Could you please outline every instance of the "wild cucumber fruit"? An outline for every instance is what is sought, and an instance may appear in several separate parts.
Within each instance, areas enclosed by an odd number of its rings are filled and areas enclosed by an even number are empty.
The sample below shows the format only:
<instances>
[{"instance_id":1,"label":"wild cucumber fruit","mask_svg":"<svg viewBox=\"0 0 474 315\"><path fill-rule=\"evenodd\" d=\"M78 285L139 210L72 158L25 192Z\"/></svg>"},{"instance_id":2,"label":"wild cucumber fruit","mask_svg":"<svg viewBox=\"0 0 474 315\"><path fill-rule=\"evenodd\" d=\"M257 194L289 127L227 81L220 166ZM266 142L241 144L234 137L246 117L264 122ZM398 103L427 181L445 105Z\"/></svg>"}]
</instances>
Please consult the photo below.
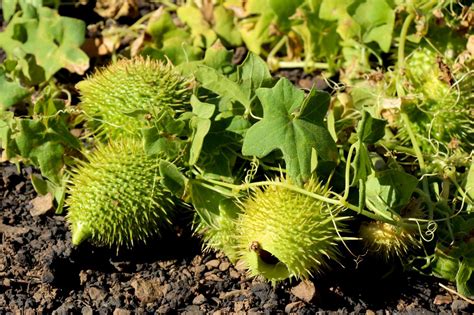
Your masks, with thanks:
<instances>
[{"instance_id":1,"label":"wild cucumber fruit","mask_svg":"<svg viewBox=\"0 0 474 315\"><path fill-rule=\"evenodd\" d=\"M464 79L457 83L459 91L454 84L454 80L448 67L437 54L426 47L413 52L406 62L406 80L405 85L408 91L408 95L403 103L402 110L407 113L411 123L411 127L417 136L424 151L433 152L439 145L444 144L450 149L461 148L466 152L470 153L474 139L474 110L472 104L472 76L467 75ZM399 128L401 141L410 142L409 137L404 124L400 121Z\"/></svg>"},{"instance_id":2,"label":"wild cucumber fruit","mask_svg":"<svg viewBox=\"0 0 474 315\"><path fill-rule=\"evenodd\" d=\"M67 217L72 233L72 243L77 245L89 238L96 243L112 246L132 246L135 241L143 241L153 235L160 234L160 229L170 224L169 215L174 205L171 194L160 184L159 169L159 159L145 154L142 144L136 140L126 138L104 145L100 143L98 147L88 158L88 162L81 162L72 173L69 190L70 195L66 201L69 208Z\"/></svg>"},{"instance_id":3,"label":"wild cucumber fruit","mask_svg":"<svg viewBox=\"0 0 474 315\"><path fill-rule=\"evenodd\" d=\"M416 238L416 233L403 228L379 221L372 221L367 223L362 223L360 230L360 236L367 249L377 254L377 256L382 257L387 260L396 257L402 257L406 255L410 249L420 248L420 243Z\"/></svg>"},{"instance_id":4,"label":"wild cucumber fruit","mask_svg":"<svg viewBox=\"0 0 474 315\"><path fill-rule=\"evenodd\" d=\"M262 189L254 189L252 195L241 203L242 213L238 222L239 230L237 238L240 259L248 268L251 275L262 276L274 283L289 278L306 278L313 272L319 272L327 260L336 259L338 255L337 243L340 239L339 233L344 229L341 223L346 217L337 216L336 206L328 204L282 186L270 185ZM315 180L311 180L303 187L309 192L327 196L330 191ZM288 180L282 179L283 183L289 184Z\"/></svg>"},{"instance_id":5,"label":"wild cucumber fruit","mask_svg":"<svg viewBox=\"0 0 474 315\"><path fill-rule=\"evenodd\" d=\"M114 139L120 136L138 134L140 129L151 124L167 111L173 116L175 112L185 110L189 105L192 83L191 79L183 76L175 70L171 64L159 61L137 57L133 59L123 59L101 70L96 71L94 75L76 85L81 95L81 102L80 107L84 112L90 128L97 134L105 138Z\"/></svg>"}]
</instances>

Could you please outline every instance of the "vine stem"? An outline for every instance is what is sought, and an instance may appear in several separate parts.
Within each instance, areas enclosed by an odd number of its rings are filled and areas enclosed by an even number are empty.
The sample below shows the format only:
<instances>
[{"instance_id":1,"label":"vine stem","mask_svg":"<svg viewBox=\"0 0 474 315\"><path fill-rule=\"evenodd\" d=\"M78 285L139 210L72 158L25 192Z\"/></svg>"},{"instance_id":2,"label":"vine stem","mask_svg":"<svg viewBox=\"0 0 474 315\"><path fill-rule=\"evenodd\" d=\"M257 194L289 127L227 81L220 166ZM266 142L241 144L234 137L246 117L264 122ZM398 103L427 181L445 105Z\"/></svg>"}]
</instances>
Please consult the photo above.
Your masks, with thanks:
<instances>
[{"instance_id":1,"label":"vine stem","mask_svg":"<svg viewBox=\"0 0 474 315\"><path fill-rule=\"evenodd\" d=\"M415 135L411 127L411 123L409 117L405 112L401 111L400 115L403 122L405 126L407 131L420 167L420 171L422 175L422 180L423 190L427 196L430 196L429 191L429 187L427 178L423 176L426 172L426 167L423 155ZM407 37L408 30L415 17L415 11L411 9L411 11L403 23L400 35L398 51L398 58L397 62L398 74L400 77L403 76L405 65L405 45ZM397 83L396 89L399 97L405 97L405 92L402 86ZM433 219L433 207L431 203L432 202L428 202L429 219Z\"/></svg>"},{"instance_id":2,"label":"vine stem","mask_svg":"<svg viewBox=\"0 0 474 315\"><path fill-rule=\"evenodd\" d=\"M414 19L415 15L412 11L406 18L402 26L402 27L399 40L398 55L398 69L399 71L403 71L405 64L405 47L406 39L408 31L409 28Z\"/></svg>"},{"instance_id":3,"label":"vine stem","mask_svg":"<svg viewBox=\"0 0 474 315\"><path fill-rule=\"evenodd\" d=\"M329 64L325 63L318 62L304 61L278 61L278 68L282 69L303 68L307 67L324 70L329 69Z\"/></svg>"},{"instance_id":4,"label":"vine stem","mask_svg":"<svg viewBox=\"0 0 474 315\"><path fill-rule=\"evenodd\" d=\"M233 191L238 191L247 190L254 187L273 186L281 187L307 196L325 203L330 204L348 209L363 215L371 219L388 223L394 225L405 227L413 227L418 226L408 221L398 218L392 218L387 214L380 211L374 207L373 212L364 209L360 209L359 207L348 202L341 197L338 199L334 199L319 195L320 194L313 193L294 185L276 181L270 181L270 180L251 183L245 183L238 185L219 181L199 176L199 179L215 185L227 188ZM209 188L211 186L205 186ZM229 196L228 192L226 195ZM212 190L219 191L214 189Z\"/></svg>"}]
</instances>

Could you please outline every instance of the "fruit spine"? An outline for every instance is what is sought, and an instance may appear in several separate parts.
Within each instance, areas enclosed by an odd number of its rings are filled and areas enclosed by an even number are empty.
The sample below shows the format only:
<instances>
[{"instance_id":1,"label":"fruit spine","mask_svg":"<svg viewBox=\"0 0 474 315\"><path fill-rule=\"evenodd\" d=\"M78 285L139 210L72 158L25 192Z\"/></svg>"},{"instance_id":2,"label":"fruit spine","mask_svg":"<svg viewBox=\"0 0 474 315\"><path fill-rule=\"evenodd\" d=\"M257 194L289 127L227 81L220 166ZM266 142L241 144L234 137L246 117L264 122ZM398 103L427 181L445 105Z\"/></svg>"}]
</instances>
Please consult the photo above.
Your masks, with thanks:
<instances>
[{"instance_id":1,"label":"fruit spine","mask_svg":"<svg viewBox=\"0 0 474 315\"><path fill-rule=\"evenodd\" d=\"M125 138L105 145L99 144L98 148L88 156L88 162L80 162L72 174L69 187L69 196L66 202L69 207L67 218L72 232L72 242L76 245L89 238L96 243L108 245L132 246L136 240L143 241L153 234L159 234L162 227L169 225L169 214L174 205L171 195L160 183L158 158L147 155L139 141Z\"/></svg>"}]
</instances>

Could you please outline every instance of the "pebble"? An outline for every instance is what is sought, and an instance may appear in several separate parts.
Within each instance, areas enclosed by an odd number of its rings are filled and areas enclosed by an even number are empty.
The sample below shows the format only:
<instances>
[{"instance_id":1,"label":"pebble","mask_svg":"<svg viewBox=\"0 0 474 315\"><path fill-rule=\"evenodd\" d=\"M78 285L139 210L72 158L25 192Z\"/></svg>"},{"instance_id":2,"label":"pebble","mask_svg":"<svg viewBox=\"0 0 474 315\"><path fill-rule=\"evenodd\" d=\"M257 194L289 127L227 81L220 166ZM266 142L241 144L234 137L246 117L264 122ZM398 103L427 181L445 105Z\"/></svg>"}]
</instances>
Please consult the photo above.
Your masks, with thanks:
<instances>
[{"instance_id":1,"label":"pebble","mask_svg":"<svg viewBox=\"0 0 474 315\"><path fill-rule=\"evenodd\" d=\"M312 301L315 298L316 294L316 289L313 282L312 282L308 280L304 280L301 282L296 286L291 289L291 293L294 295L298 298L308 303Z\"/></svg>"},{"instance_id":2,"label":"pebble","mask_svg":"<svg viewBox=\"0 0 474 315\"><path fill-rule=\"evenodd\" d=\"M93 309L89 306L84 306L81 311L82 315L93 315Z\"/></svg>"},{"instance_id":3,"label":"pebble","mask_svg":"<svg viewBox=\"0 0 474 315\"><path fill-rule=\"evenodd\" d=\"M90 288L86 288L86 290L91 300L95 303L105 300L107 293L103 290L96 287L88 287Z\"/></svg>"},{"instance_id":4,"label":"pebble","mask_svg":"<svg viewBox=\"0 0 474 315\"><path fill-rule=\"evenodd\" d=\"M225 292L221 292L219 295L219 299L224 300L233 298L240 295L248 296L249 295L249 291L247 290L231 290L233 291Z\"/></svg>"},{"instance_id":5,"label":"pebble","mask_svg":"<svg viewBox=\"0 0 474 315\"><path fill-rule=\"evenodd\" d=\"M241 274L233 268L230 268L229 273L229 274L232 279L236 279L240 278Z\"/></svg>"},{"instance_id":6,"label":"pebble","mask_svg":"<svg viewBox=\"0 0 474 315\"><path fill-rule=\"evenodd\" d=\"M304 302L300 301L298 301L290 303L285 306L285 313L290 313L294 312L300 308L304 306Z\"/></svg>"},{"instance_id":7,"label":"pebble","mask_svg":"<svg viewBox=\"0 0 474 315\"><path fill-rule=\"evenodd\" d=\"M223 272L228 270L230 266L230 263L226 261L224 261L220 263L219 266L219 270Z\"/></svg>"},{"instance_id":8,"label":"pebble","mask_svg":"<svg viewBox=\"0 0 474 315\"><path fill-rule=\"evenodd\" d=\"M201 305L207 301L207 298L202 294L197 295L193 300L192 303L194 305Z\"/></svg>"},{"instance_id":9,"label":"pebble","mask_svg":"<svg viewBox=\"0 0 474 315\"><path fill-rule=\"evenodd\" d=\"M214 260L211 260L205 263L206 266L209 270L212 269L216 268L220 265L220 261L216 259L212 259Z\"/></svg>"},{"instance_id":10,"label":"pebble","mask_svg":"<svg viewBox=\"0 0 474 315\"><path fill-rule=\"evenodd\" d=\"M132 313L131 311L123 309L124 308L116 308L115 310L114 308L114 312L113 315L131 315Z\"/></svg>"},{"instance_id":11,"label":"pebble","mask_svg":"<svg viewBox=\"0 0 474 315\"><path fill-rule=\"evenodd\" d=\"M164 304L160 306L157 311L158 314L165 314L170 312L171 310L170 305L168 304Z\"/></svg>"},{"instance_id":12,"label":"pebble","mask_svg":"<svg viewBox=\"0 0 474 315\"><path fill-rule=\"evenodd\" d=\"M157 278L153 278L148 280L146 279L135 279L131 281L131 285L135 290L135 295L141 302L145 304L157 301L164 296L165 290L167 291L168 287L161 285L161 281Z\"/></svg>"},{"instance_id":13,"label":"pebble","mask_svg":"<svg viewBox=\"0 0 474 315\"><path fill-rule=\"evenodd\" d=\"M451 307L452 312L456 314L464 311L469 307L469 302L465 301L466 300L457 299L452 302Z\"/></svg>"}]
</instances>

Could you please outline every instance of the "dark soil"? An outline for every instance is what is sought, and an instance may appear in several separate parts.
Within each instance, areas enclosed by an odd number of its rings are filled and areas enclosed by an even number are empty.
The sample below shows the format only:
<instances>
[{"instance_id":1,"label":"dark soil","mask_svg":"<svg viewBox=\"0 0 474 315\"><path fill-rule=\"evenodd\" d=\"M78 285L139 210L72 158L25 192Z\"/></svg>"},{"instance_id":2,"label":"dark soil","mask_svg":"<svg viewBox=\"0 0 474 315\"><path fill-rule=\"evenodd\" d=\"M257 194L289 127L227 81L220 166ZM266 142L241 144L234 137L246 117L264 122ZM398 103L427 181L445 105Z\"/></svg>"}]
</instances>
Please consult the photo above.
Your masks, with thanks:
<instances>
[{"instance_id":1,"label":"dark soil","mask_svg":"<svg viewBox=\"0 0 474 315\"><path fill-rule=\"evenodd\" d=\"M130 250L119 250L95 247L89 244L72 247L70 240L71 236L64 217L50 212L40 216L32 216L30 201L36 196L28 177L34 170L25 167L19 173L15 165L1 164L0 191L2 218L0 225L0 314L9 314L117 314L180 313L196 314L207 313L214 314L283 313L312 314L323 311L335 312L339 314L350 313L422 312L427 313L439 312L472 313L474 308L461 300L446 293L438 284L437 279L403 272L395 267L391 274L386 275L385 265L366 258L357 265L352 261L344 262L345 268L337 266L332 270L308 281L284 282L274 287L262 280L250 278L219 253L202 253L200 241L191 235L189 216L185 215L174 231L170 231L160 240L155 240Z\"/></svg>"}]
</instances>

